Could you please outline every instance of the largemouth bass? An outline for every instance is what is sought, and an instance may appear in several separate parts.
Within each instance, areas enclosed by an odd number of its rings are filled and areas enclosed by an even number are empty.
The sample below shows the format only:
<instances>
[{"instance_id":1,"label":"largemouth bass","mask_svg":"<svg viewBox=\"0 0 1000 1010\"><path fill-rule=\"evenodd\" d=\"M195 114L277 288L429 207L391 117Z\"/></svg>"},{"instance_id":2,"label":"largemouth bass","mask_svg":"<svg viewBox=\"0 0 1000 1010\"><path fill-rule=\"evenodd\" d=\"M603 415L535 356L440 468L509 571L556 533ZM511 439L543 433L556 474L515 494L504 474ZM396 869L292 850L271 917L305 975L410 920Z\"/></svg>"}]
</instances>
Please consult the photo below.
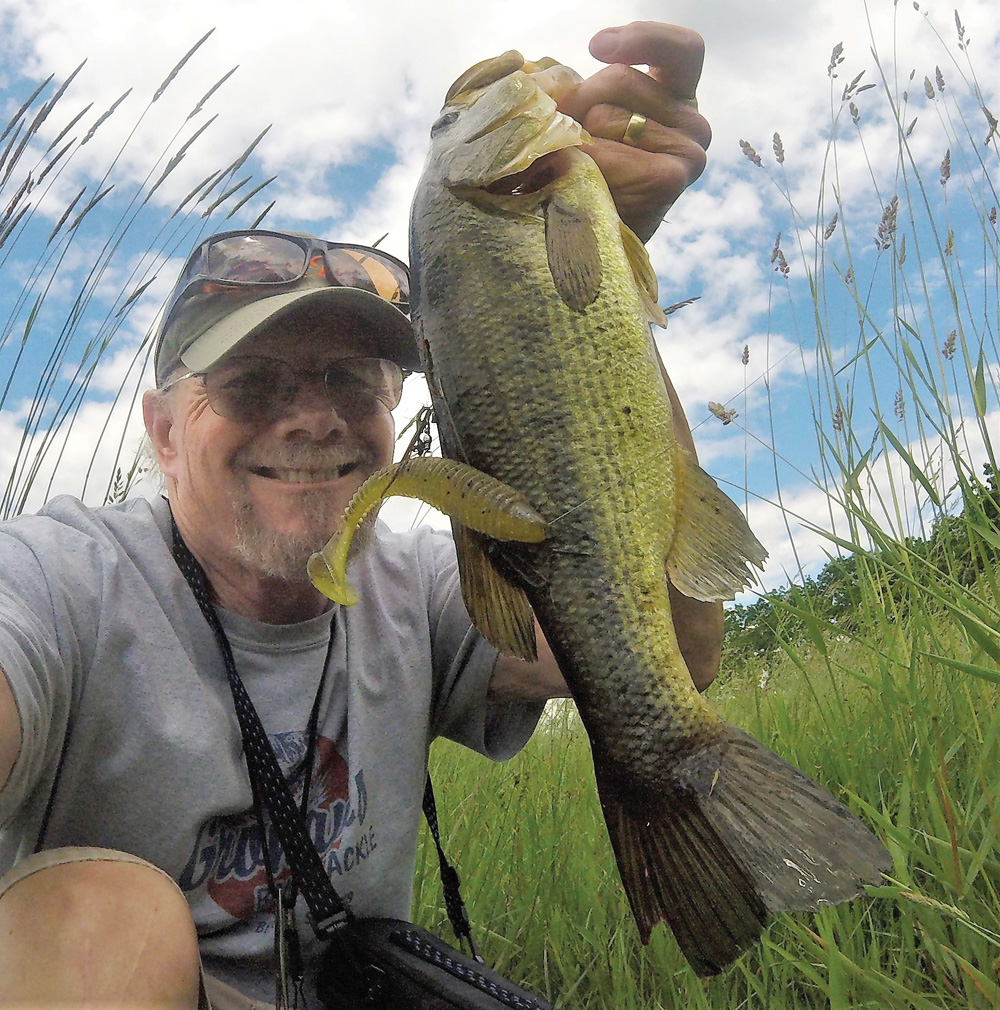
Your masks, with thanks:
<instances>
[{"instance_id":1,"label":"largemouth bass","mask_svg":"<svg viewBox=\"0 0 1000 1010\"><path fill-rule=\"evenodd\" d=\"M600 170L579 146L589 140L578 124L557 111L553 94L574 82L571 72L548 61L528 65L514 52L471 68L452 88L431 133L431 148L412 208L413 319L445 456L491 476L538 514L531 531L507 534L453 518L465 602L476 626L503 652L531 658L536 617L566 679L590 738L599 794L620 874L644 943L657 923L666 920L691 964L701 975L718 972L758 938L770 912L849 900L880 879L888 854L867 827L812 780L716 714L695 688L678 647L666 583L700 601L730 598L750 581L750 568L766 556L737 508L677 443L668 395L648 323L664 320L656 302L656 279L641 242L621 223ZM404 466L380 477L382 490L410 478Z\"/></svg>"}]
</instances>

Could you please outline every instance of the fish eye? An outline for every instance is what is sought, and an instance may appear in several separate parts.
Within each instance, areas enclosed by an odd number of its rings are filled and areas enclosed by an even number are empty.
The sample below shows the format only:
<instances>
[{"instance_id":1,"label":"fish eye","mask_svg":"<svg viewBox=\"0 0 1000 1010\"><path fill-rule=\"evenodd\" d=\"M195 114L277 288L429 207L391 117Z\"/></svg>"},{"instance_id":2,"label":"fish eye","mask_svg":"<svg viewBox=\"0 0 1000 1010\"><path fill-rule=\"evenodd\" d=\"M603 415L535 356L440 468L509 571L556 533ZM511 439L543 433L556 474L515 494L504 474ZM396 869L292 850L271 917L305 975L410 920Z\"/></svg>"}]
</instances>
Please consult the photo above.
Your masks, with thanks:
<instances>
[{"instance_id":1,"label":"fish eye","mask_svg":"<svg viewBox=\"0 0 1000 1010\"><path fill-rule=\"evenodd\" d=\"M442 130L453 124L459 118L459 114L458 110L451 110L440 115L431 128L430 133L432 137Z\"/></svg>"}]
</instances>

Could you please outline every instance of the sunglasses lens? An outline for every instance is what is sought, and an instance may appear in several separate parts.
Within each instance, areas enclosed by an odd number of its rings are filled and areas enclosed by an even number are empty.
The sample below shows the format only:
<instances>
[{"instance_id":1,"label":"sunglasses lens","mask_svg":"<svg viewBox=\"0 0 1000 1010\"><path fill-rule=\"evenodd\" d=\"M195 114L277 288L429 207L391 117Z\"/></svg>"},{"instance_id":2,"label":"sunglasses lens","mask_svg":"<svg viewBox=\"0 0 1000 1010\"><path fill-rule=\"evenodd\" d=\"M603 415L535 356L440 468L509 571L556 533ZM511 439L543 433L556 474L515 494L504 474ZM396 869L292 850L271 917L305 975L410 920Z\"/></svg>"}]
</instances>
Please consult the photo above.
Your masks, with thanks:
<instances>
[{"instance_id":1,"label":"sunglasses lens","mask_svg":"<svg viewBox=\"0 0 1000 1010\"><path fill-rule=\"evenodd\" d=\"M246 356L228 361L224 360L208 371L204 377L206 393L213 410L221 416L242 423L265 422L276 417L294 400L296 387L295 373L290 365L275 359Z\"/></svg>"},{"instance_id":2,"label":"sunglasses lens","mask_svg":"<svg viewBox=\"0 0 1000 1010\"><path fill-rule=\"evenodd\" d=\"M330 284L367 290L400 307L404 312L408 311L410 298L408 273L402 265L372 250L332 248L326 251L325 260Z\"/></svg>"},{"instance_id":3,"label":"sunglasses lens","mask_svg":"<svg viewBox=\"0 0 1000 1010\"><path fill-rule=\"evenodd\" d=\"M306 250L292 240L280 236L247 234L226 237L216 240L209 246L202 262L194 266L197 272L216 280L255 284L288 282L302 277L306 263Z\"/></svg>"}]
</instances>

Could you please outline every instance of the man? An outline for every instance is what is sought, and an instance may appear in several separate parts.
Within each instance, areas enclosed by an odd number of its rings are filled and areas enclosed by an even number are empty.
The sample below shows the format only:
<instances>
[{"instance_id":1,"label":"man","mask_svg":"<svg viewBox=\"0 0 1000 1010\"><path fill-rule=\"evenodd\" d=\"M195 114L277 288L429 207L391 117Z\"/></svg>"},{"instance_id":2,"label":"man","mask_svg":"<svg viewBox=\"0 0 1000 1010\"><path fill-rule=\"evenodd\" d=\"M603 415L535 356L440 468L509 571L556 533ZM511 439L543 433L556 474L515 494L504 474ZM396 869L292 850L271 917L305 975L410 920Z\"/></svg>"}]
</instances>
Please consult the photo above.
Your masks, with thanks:
<instances>
[{"instance_id":1,"label":"man","mask_svg":"<svg viewBox=\"0 0 1000 1010\"><path fill-rule=\"evenodd\" d=\"M351 609L331 608L304 577L304 559L330 536L344 507L367 475L392 459L394 407L404 370L418 367L408 323L398 308L407 300L405 267L380 252L284 233L213 235L188 260L164 314L156 348L156 388L143 400L147 428L167 485L167 499L92 511L65 497L0 529L0 826L0 984L0 1005L73 1004L251 1007L273 995L273 889L288 873L269 826L263 835L253 806L222 651L178 566L187 550L200 566L234 660L297 799L307 795L310 829L336 887L358 913L408 917L427 748L443 734L499 759L515 752L531 733L545 700L567 692L544 641L534 665L498 656L469 625L460 597L452 545L442 533L377 534L351 570L363 602ZM693 101L704 49L697 35L671 26L639 23L597 35L591 51L612 66L579 85L561 104L599 140L591 152L604 171L626 222L646 240L675 198L701 171L710 134ZM721 609L676 598L678 635L696 682L705 687L717 670ZM308 975L318 948L302 925ZM649 64L648 76L627 65Z\"/></svg>"}]
</instances>

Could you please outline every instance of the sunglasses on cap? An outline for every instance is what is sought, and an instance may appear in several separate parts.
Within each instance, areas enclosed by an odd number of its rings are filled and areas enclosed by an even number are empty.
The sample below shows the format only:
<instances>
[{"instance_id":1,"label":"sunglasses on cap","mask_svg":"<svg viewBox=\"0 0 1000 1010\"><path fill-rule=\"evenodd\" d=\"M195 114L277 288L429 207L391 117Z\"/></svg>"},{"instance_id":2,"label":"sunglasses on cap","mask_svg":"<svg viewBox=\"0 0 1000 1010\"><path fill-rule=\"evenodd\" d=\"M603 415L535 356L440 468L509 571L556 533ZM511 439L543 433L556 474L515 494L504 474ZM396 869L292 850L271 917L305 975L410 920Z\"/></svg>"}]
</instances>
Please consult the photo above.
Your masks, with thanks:
<instances>
[{"instance_id":1,"label":"sunglasses on cap","mask_svg":"<svg viewBox=\"0 0 1000 1010\"><path fill-rule=\"evenodd\" d=\"M389 254L368 246L327 241L309 236L259 230L239 230L213 235L196 248L185 264L165 313L168 318L177 305L192 294L220 289L261 288L277 292L308 277L314 277L330 285L366 290L393 304L403 313L409 313L410 293L409 273L405 264Z\"/></svg>"},{"instance_id":2,"label":"sunglasses on cap","mask_svg":"<svg viewBox=\"0 0 1000 1010\"><path fill-rule=\"evenodd\" d=\"M391 411L400 401L405 372L396 362L377 357L344 358L333 361L322 371L296 370L286 361L262 356L242 355L224 358L204 372L190 372L177 377L160 388L164 391L189 378L202 378L209 404L219 416L244 424L269 424L284 415L295 403L300 387L300 378L319 379L328 400L341 416L349 418L370 415L379 403Z\"/></svg>"}]
</instances>

